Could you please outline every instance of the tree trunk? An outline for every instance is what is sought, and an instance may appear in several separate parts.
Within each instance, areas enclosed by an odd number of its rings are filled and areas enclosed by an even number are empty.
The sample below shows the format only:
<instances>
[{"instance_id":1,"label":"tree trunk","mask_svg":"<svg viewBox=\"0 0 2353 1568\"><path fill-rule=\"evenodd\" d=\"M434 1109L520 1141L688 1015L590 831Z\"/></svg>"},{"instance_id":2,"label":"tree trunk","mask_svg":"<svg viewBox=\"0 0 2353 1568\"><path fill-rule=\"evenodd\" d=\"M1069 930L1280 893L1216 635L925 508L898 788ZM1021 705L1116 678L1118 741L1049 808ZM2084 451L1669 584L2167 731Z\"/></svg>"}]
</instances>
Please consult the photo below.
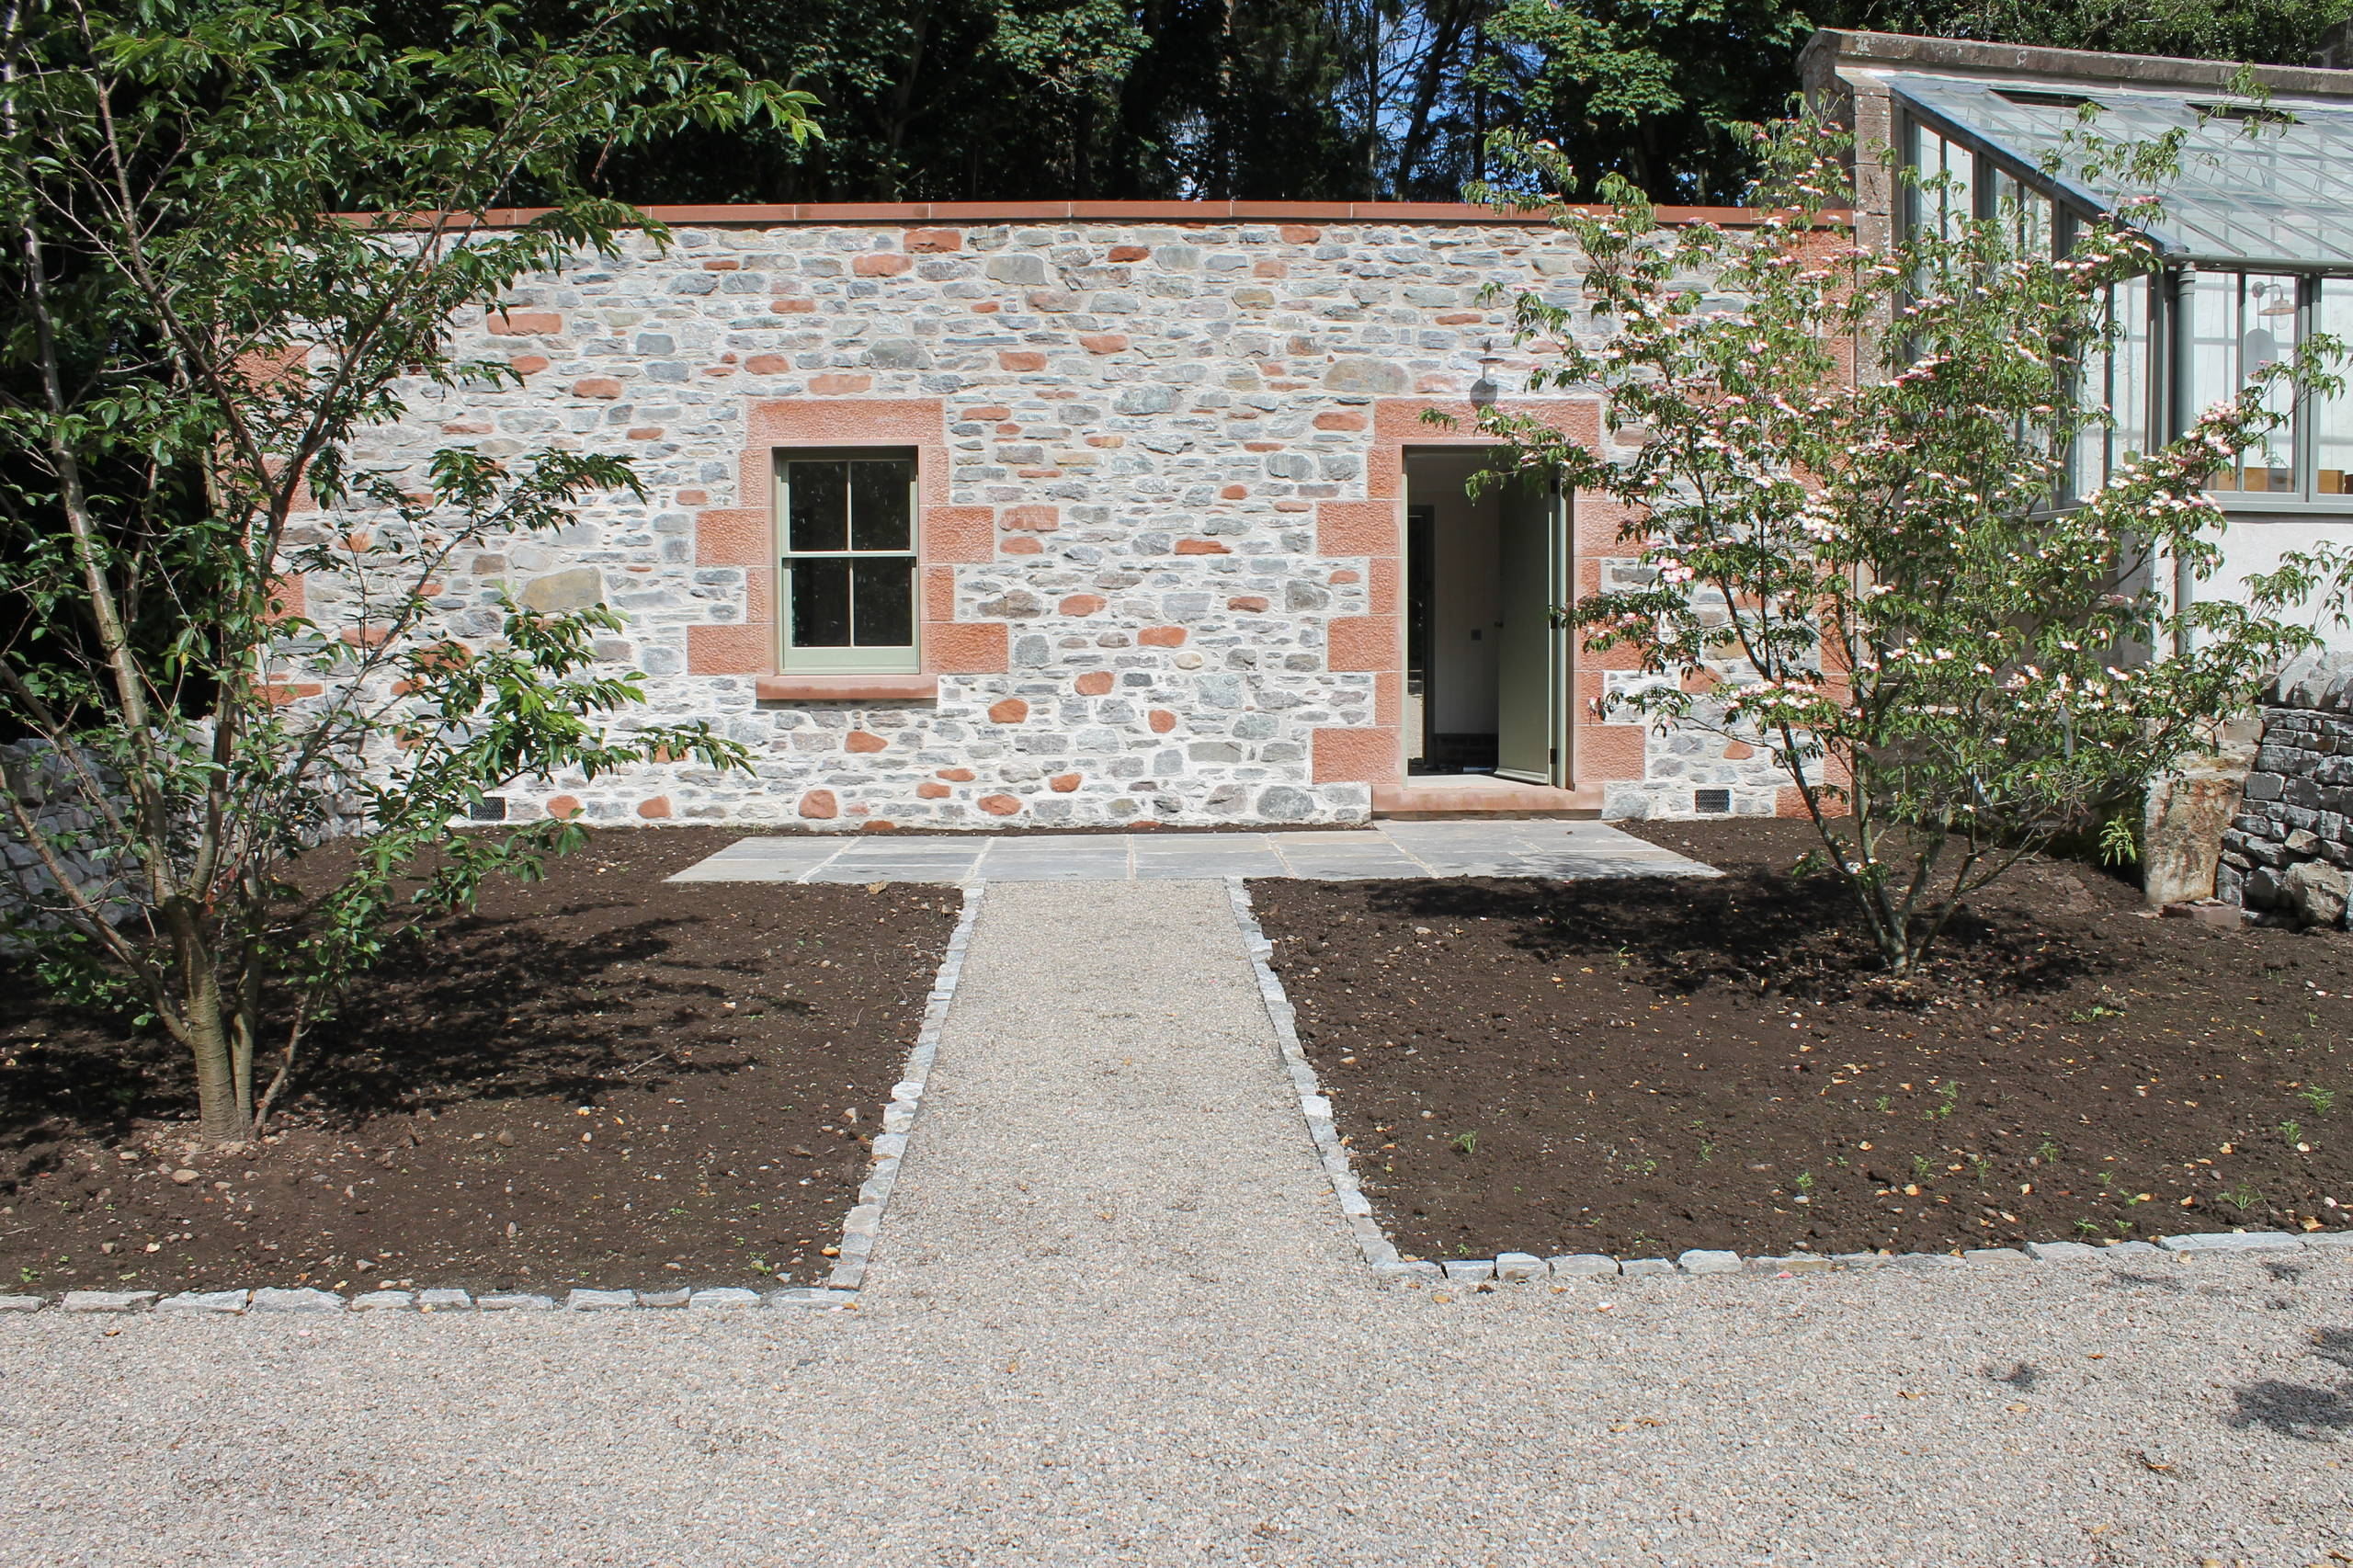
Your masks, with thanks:
<instances>
[{"instance_id":1,"label":"tree trunk","mask_svg":"<svg viewBox=\"0 0 2353 1568\"><path fill-rule=\"evenodd\" d=\"M199 1136L209 1143L238 1142L251 1135L250 1102L238 1092L235 1054L216 987L208 980L190 998L184 1036L192 1054L198 1092Z\"/></svg>"}]
</instances>

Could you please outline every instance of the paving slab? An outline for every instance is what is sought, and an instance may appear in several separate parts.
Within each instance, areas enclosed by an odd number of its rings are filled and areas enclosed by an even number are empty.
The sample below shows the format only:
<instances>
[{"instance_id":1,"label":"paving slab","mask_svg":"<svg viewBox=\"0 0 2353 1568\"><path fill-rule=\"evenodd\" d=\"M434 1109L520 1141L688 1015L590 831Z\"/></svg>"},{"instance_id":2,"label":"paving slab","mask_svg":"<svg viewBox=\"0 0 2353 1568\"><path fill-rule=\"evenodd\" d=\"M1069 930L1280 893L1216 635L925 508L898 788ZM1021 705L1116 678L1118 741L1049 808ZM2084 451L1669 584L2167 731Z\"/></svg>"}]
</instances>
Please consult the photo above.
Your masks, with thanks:
<instances>
[{"instance_id":1,"label":"paving slab","mask_svg":"<svg viewBox=\"0 0 2353 1568\"><path fill-rule=\"evenodd\" d=\"M671 881L996 882L1042 881L1147 881L1272 877L1316 880L1365 880L1474 876L1529 876L1553 879L1655 874L1713 875L1712 869L1599 823L1521 822L1398 823L1355 830L1135 834L1051 834L943 838L856 835L771 835L738 841L671 877Z\"/></svg>"}]
</instances>

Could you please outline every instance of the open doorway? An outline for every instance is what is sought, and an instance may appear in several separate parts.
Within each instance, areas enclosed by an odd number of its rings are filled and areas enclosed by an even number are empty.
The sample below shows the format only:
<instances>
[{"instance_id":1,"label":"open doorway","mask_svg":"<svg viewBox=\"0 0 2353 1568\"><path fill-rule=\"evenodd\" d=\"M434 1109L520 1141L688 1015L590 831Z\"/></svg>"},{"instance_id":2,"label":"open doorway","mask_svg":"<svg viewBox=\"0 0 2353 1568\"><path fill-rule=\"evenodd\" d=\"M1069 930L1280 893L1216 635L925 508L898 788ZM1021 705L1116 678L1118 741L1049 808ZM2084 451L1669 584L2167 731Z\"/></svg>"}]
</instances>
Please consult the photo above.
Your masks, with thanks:
<instances>
[{"instance_id":1,"label":"open doorway","mask_svg":"<svg viewBox=\"0 0 2353 1568\"><path fill-rule=\"evenodd\" d=\"M1490 775L1524 783L1563 786L1566 779L1567 636L1552 624L1552 609L1568 598L1564 510L1550 485L1520 483L1491 487L1475 499L1465 494L1469 479L1484 466L1483 452L1457 448L1411 450L1406 455L1405 644L1404 745L1408 775Z\"/></svg>"}]
</instances>

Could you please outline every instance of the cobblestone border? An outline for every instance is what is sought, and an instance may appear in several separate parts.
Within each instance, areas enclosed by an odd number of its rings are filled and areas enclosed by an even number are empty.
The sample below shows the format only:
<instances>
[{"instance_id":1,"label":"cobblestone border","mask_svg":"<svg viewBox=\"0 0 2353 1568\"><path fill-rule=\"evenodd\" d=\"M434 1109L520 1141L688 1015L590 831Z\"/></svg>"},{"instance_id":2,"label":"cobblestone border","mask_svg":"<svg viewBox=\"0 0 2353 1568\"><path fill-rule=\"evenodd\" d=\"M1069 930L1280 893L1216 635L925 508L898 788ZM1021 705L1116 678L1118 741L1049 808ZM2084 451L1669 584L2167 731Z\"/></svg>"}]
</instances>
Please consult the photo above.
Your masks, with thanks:
<instances>
[{"instance_id":1,"label":"cobblestone border","mask_svg":"<svg viewBox=\"0 0 2353 1568\"><path fill-rule=\"evenodd\" d=\"M837 1257L824 1286L776 1289L732 1287L660 1290L574 1289L562 1297L517 1291L475 1293L460 1289L383 1290L346 1296L326 1290L266 1288L165 1293L155 1291L68 1291L54 1299L41 1295L0 1295L0 1314L38 1312L51 1307L73 1314L124 1314L153 1311L177 1315L313 1314L388 1312L457 1312L779 1308L839 1310L852 1306L863 1283L870 1249L893 1188L982 904L985 882L965 883L961 911L934 980L918 1036L883 1113L882 1131L873 1140L871 1166L844 1222Z\"/></svg>"},{"instance_id":2,"label":"cobblestone border","mask_svg":"<svg viewBox=\"0 0 2353 1568\"><path fill-rule=\"evenodd\" d=\"M1731 1251L1691 1249L1673 1257L1620 1258L1605 1254L1577 1254L1549 1257L1507 1251L1494 1257L1438 1262L1404 1260L1374 1218L1337 1132L1331 1106L1298 1040L1295 1009L1268 962L1274 949L1256 919L1244 879L1228 877L1226 883L1234 916L1251 958L1262 999L1315 1149L1366 1264L1381 1285L1465 1284L1611 1278L1749 1274L1790 1278L1802 1273L1893 1267L1927 1270L2025 1262L2068 1263L2313 1250L2353 1254L2353 1229L2301 1235L2281 1232L2235 1232L2186 1234L2096 1246L2075 1242L2030 1243L2020 1248L1976 1248L1956 1253L1799 1255L1746 1257Z\"/></svg>"}]
</instances>

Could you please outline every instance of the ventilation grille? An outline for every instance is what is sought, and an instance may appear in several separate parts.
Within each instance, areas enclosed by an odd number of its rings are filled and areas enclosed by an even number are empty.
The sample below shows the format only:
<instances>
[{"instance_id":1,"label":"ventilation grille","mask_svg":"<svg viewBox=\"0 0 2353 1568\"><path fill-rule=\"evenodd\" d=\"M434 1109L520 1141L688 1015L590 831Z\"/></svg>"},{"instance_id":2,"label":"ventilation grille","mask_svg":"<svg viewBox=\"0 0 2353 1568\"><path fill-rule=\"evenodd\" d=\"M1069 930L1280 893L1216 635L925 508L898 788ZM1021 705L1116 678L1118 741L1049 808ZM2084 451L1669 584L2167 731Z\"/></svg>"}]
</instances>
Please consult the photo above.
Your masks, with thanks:
<instances>
[{"instance_id":1,"label":"ventilation grille","mask_svg":"<svg viewBox=\"0 0 2353 1568\"><path fill-rule=\"evenodd\" d=\"M1727 814L1731 808L1731 791L1727 789L1701 789L1694 791L1694 811L1702 814Z\"/></svg>"},{"instance_id":2,"label":"ventilation grille","mask_svg":"<svg viewBox=\"0 0 2353 1568\"><path fill-rule=\"evenodd\" d=\"M507 815L507 802L504 797L487 797L473 802L469 813L471 820L481 822L504 822Z\"/></svg>"}]
</instances>

